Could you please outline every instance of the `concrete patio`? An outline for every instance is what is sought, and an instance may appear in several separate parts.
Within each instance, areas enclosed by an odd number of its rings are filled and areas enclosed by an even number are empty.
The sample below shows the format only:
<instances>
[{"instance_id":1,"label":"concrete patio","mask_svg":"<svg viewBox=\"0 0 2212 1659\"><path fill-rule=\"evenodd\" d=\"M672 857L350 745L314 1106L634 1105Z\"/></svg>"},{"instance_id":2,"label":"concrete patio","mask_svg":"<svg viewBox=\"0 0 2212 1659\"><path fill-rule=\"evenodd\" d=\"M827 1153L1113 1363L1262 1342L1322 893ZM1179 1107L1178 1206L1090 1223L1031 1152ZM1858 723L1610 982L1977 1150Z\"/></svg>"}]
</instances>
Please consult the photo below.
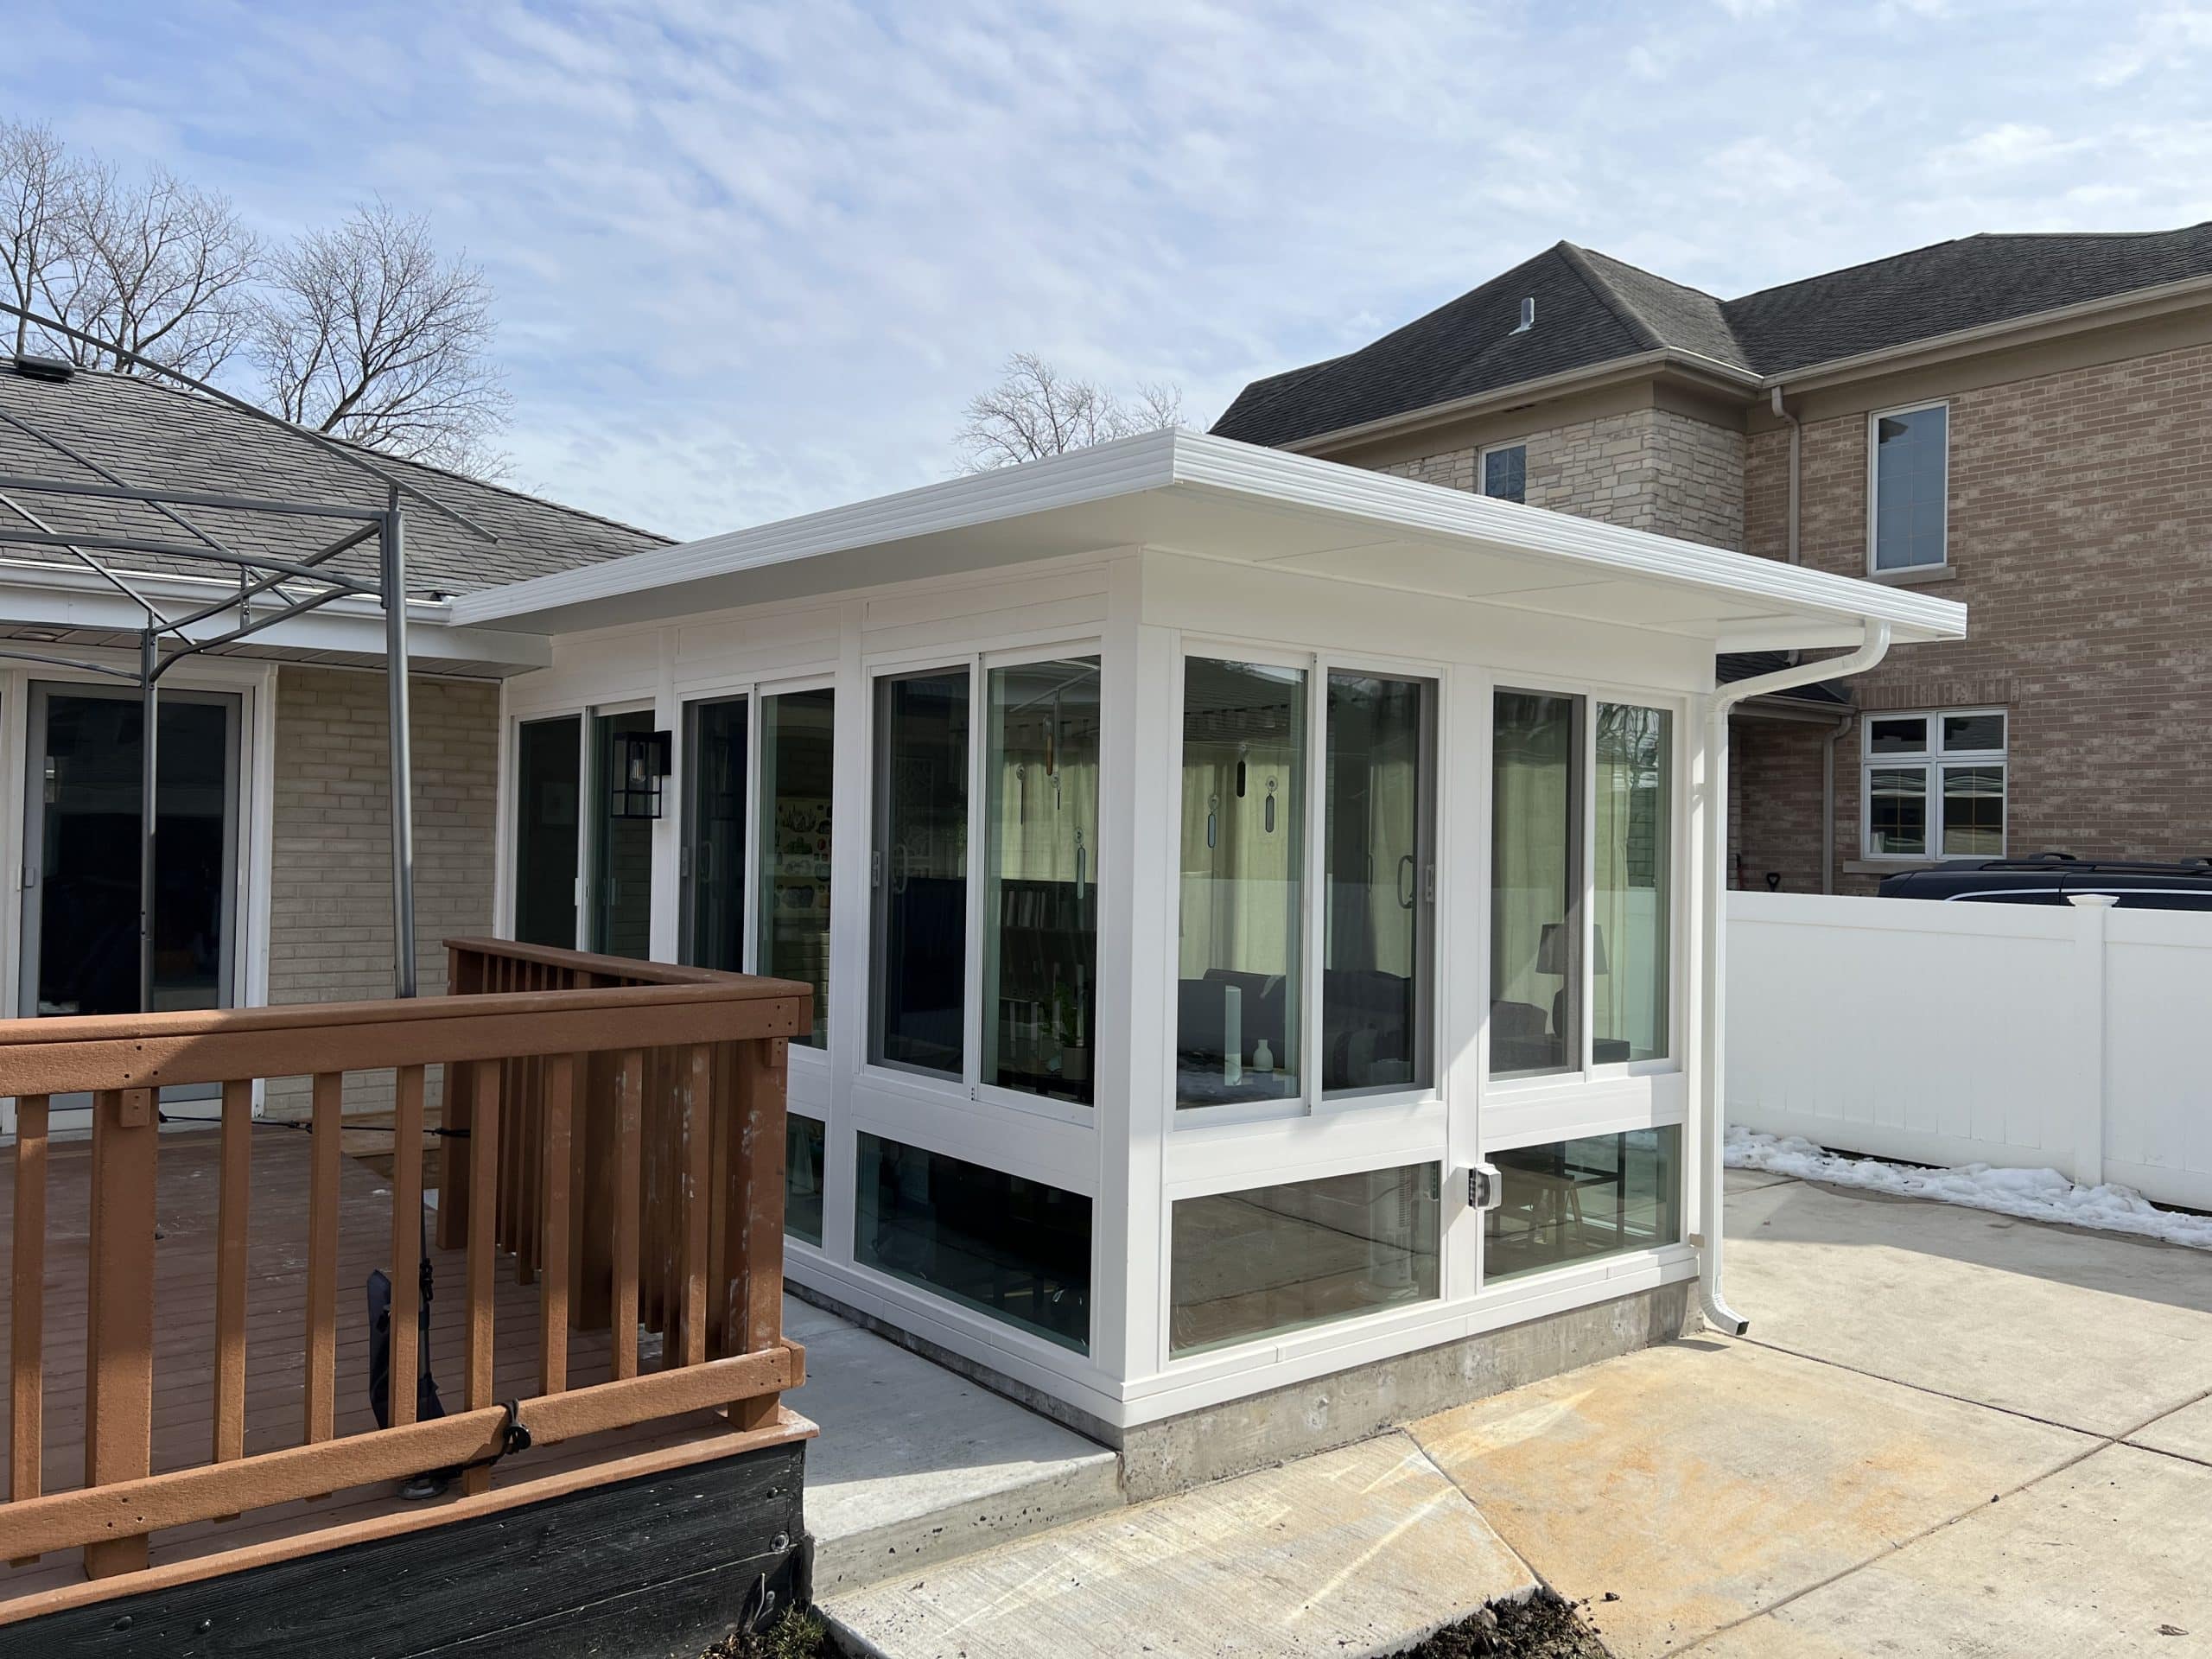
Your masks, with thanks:
<instances>
[{"instance_id":1,"label":"concrete patio","mask_svg":"<svg viewBox=\"0 0 2212 1659\"><path fill-rule=\"evenodd\" d=\"M900 1659L958 1653L979 1659L1154 1651L1259 1656L1389 1653L1489 1596L1516 1594L1539 1580L1581 1599L1619 1659L1688 1653L1744 1659L2212 1652L2212 1256L2171 1247L1733 1172L1730 1176L1731 1297L1754 1321L1746 1339L1699 1338L1635 1354L1450 1411L1344 1452L1074 1522L863 1588L823 1591L824 1611L868 1649Z\"/></svg>"}]
</instances>

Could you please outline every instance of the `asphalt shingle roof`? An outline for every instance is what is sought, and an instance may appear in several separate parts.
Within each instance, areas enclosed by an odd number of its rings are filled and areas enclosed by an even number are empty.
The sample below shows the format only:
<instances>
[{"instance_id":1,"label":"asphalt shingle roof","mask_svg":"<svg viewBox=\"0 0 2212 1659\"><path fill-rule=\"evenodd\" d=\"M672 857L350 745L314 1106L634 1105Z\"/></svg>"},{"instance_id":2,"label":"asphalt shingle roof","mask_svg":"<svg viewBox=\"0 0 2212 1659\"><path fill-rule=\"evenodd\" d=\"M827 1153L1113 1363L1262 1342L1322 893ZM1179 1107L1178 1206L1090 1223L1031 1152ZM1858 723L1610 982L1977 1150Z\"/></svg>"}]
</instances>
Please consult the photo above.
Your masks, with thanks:
<instances>
[{"instance_id":1,"label":"asphalt shingle roof","mask_svg":"<svg viewBox=\"0 0 2212 1659\"><path fill-rule=\"evenodd\" d=\"M1777 377L1812 365L2212 273L2212 222L2176 231L2127 234L1985 234L1963 238L1725 301L1566 241L1356 352L1249 384L1211 429L1223 436L1281 445L1664 347L1758 377ZM1535 327L1515 334L1523 297L1536 299Z\"/></svg>"},{"instance_id":2,"label":"asphalt shingle roof","mask_svg":"<svg viewBox=\"0 0 2212 1659\"><path fill-rule=\"evenodd\" d=\"M0 359L0 411L29 423L138 488L156 487L369 507L384 505L384 486L299 435L200 396L137 377L79 370L64 383L32 379ZM456 593L496 586L666 544L667 538L575 509L431 467L363 450L362 456L481 524L500 538L488 543L417 502L404 499L410 593ZM292 559L335 539L347 526L341 522L187 506L182 516L241 553ZM14 499L58 530L190 543L190 533L146 505L11 491ZM99 485L105 480L35 436L0 420L0 474ZM156 554L102 554L118 569L211 575L215 566ZM66 550L6 543L7 527L28 527L17 514L0 506L0 559L69 563ZM354 575L374 574L374 543L331 562Z\"/></svg>"}]
</instances>

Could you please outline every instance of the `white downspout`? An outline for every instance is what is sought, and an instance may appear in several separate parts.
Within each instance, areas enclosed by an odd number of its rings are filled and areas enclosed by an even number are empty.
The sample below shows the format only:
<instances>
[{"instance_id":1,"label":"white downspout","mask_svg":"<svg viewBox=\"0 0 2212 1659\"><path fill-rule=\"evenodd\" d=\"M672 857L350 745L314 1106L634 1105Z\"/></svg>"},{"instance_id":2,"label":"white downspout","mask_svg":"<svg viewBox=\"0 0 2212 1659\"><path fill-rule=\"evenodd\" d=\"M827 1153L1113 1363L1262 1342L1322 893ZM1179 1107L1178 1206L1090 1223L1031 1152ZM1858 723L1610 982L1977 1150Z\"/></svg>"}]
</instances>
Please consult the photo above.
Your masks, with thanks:
<instances>
[{"instance_id":1,"label":"white downspout","mask_svg":"<svg viewBox=\"0 0 2212 1659\"><path fill-rule=\"evenodd\" d=\"M1843 656L1808 662L1718 688L1708 706L1705 750L1707 790L1700 900L1701 968L1698 1103L1702 1141L1694 1161L1699 1184L1700 1295L1707 1322L1726 1334L1742 1335L1749 1322L1729 1307L1721 1291L1723 1152L1726 1129L1724 1052L1728 820L1728 716L1733 707L1747 699L1863 672L1882 661L1891 644L1891 626L1885 621L1868 620L1860 646Z\"/></svg>"}]
</instances>

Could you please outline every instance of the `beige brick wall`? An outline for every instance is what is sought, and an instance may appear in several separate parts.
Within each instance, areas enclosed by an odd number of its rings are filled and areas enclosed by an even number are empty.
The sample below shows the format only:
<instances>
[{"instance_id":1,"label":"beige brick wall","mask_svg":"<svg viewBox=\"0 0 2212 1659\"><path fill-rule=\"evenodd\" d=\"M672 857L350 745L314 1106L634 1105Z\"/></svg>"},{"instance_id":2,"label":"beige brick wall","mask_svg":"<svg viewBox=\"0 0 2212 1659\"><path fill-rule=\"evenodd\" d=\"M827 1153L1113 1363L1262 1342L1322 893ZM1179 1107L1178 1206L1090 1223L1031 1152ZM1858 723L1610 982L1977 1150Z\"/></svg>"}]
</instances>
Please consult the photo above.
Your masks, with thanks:
<instances>
[{"instance_id":1,"label":"beige brick wall","mask_svg":"<svg viewBox=\"0 0 2212 1659\"><path fill-rule=\"evenodd\" d=\"M2001 705L2011 710L2008 849L2166 859L2212 851L2212 345L2195 346L1958 391L1950 400L1949 556L1956 578L1927 590L1969 606L1970 638L1954 644L1910 645L1853 685L1864 709ZM1859 412L1804 427L1800 550L1807 565L1856 576L1866 571L1866 421ZM1768 433L1751 443L1746 547L1777 557L1786 550L1787 434ZM1859 858L1859 752L1855 729L1838 745L1838 860ZM1840 875L1838 891L1870 892L1878 876Z\"/></svg>"},{"instance_id":2,"label":"beige brick wall","mask_svg":"<svg viewBox=\"0 0 2212 1659\"><path fill-rule=\"evenodd\" d=\"M1530 505L1728 548L1741 547L1744 533L1745 435L1669 410L1655 406L1530 431L1522 441L1527 444L1526 502ZM1471 492L1477 488L1478 448L1461 448L1388 465L1383 471Z\"/></svg>"},{"instance_id":3,"label":"beige brick wall","mask_svg":"<svg viewBox=\"0 0 2212 1659\"><path fill-rule=\"evenodd\" d=\"M269 1000L279 1003L385 997L391 994L392 938L385 683L381 674L285 664L277 671ZM419 976L425 995L445 988L444 937L490 931L495 845L499 690L489 683L419 679L410 687ZM387 1079L359 1076L348 1080L348 1109L374 1109L390 1105ZM304 1084L288 1080L269 1090L271 1111L295 1110L304 1103Z\"/></svg>"}]
</instances>

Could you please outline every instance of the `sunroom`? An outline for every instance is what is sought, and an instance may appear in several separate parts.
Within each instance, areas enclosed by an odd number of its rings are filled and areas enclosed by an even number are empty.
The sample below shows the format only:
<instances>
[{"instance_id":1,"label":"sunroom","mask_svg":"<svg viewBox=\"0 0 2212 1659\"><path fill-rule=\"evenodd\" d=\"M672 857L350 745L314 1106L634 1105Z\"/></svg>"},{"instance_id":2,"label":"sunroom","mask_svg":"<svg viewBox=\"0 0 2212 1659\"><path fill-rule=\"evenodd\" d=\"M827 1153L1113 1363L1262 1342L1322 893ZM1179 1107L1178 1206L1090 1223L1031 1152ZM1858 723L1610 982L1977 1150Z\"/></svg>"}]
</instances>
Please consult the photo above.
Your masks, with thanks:
<instances>
[{"instance_id":1,"label":"sunroom","mask_svg":"<svg viewBox=\"0 0 2212 1659\"><path fill-rule=\"evenodd\" d=\"M505 682L498 918L520 940L760 973L810 984L817 1017L791 1052L787 1275L803 1292L862 1314L1111 1437L1253 1395L1638 1295L1724 1310L1717 1258L1718 1001L1726 704L1745 694L1866 666L1891 645L1961 637L1964 607L1924 595L1187 432L1166 432L461 598L455 621L550 636L552 665ZM1717 652L1806 651L1802 666L1716 690Z\"/></svg>"}]
</instances>

